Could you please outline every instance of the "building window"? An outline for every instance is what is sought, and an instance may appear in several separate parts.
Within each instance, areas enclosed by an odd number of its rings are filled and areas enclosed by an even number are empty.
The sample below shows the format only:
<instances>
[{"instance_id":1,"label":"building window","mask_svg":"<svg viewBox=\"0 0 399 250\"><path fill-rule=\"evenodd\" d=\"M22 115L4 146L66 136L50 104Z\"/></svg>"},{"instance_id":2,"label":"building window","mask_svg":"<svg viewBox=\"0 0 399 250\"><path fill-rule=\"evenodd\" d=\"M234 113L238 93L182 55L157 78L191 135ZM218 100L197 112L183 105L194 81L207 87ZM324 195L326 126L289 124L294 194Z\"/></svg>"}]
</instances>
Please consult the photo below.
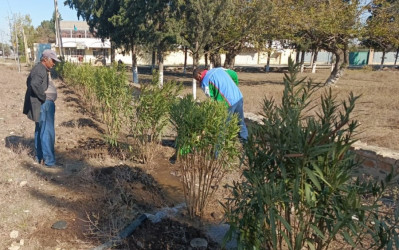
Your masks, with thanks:
<instances>
[{"instance_id":1,"label":"building window","mask_svg":"<svg viewBox=\"0 0 399 250\"><path fill-rule=\"evenodd\" d=\"M71 31L69 30L61 30L61 37L68 38L72 37L71 36Z\"/></svg>"},{"instance_id":2,"label":"building window","mask_svg":"<svg viewBox=\"0 0 399 250\"><path fill-rule=\"evenodd\" d=\"M73 31L72 33L72 37L75 38L81 38L85 36L85 31L83 30L84 31L80 30L76 30L78 31Z\"/></svg>"},{"instance_id":3,"label":"building window","mask_svg":"<svg viewBox=\"0 0 399 250\"><path fill-rule=\"evenodd\" d=\"M93 56L96 57L101 57L103 56L108 57L108 49L93 49Z\"/></svg>"},{"instance_id":4,"label":"building window","mask_svg":"<svg viewBox=\"0 0 399 250\"><path fill-rule=\"evenodd\" d=\"M84 56L85 54L85 50L81 49L71 48L69 48L68 52L67 50L67 55L71 57L78 57L80 54L80 56Z\"/></svg>"}]
</instances>

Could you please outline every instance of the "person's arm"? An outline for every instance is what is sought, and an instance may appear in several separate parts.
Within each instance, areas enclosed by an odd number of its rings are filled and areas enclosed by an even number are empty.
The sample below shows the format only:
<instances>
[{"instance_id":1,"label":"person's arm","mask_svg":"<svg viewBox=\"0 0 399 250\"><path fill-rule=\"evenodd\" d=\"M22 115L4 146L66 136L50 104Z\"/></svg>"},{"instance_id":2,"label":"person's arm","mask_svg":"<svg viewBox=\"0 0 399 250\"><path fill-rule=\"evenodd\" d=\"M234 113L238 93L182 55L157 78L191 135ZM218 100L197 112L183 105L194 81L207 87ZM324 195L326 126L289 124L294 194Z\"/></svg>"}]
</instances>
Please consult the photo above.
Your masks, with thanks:
<instances>
[{"instance_id":1,"label":"person's arm","mask_svg":"<svg viewBox=\"0 0 399 250\"><path fill-rule=\"evenodd\" d=\"M203 84L201 84L201 87L207 97L212 97L210 95L209 86L210 85L206 86Z\"/></svg>"},{"instance_id":2,"label":"person's arm","mask_svg":"<svg viewBox=\"0 0 399 250\"><path fill-rule=\"evenodd\" d=\"M213 98L214 96L214 94L212 90L212 86L210 84L211 78L208 72L202 79L201 82L201 87L207 97Z\"/></svg>"},{"instance_id":3,"label":"person's arm","mask_svg":"<svg viewBox=\"0 0 399 250\"><path fill-rule=\"evenodd\" d=\"M45 70L37 70L36 68L35 72L32 72L31 77L31 87L34 94L40 101L44 103L46 100L46 96L45 92L48 86L47 85L47 71Z\"/></svg>"}]
</instances>

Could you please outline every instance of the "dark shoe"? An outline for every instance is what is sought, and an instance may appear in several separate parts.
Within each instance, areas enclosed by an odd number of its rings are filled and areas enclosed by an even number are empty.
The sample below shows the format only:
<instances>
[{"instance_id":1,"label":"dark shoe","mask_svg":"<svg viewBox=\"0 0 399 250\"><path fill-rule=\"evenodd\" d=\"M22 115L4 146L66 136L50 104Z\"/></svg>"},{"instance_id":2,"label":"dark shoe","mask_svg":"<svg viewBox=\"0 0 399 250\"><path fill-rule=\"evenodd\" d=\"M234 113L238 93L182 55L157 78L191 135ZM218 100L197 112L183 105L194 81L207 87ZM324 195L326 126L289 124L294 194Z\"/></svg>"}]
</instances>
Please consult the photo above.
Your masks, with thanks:
<instances>
[{"instance_id":1,"label":"dark shoe","mask_svg":"<svg viewBox=\"0 0 399 250\"><path fill-rule=\"evenodd\" d=\"M61 168L62 166L62 164L57 164L49 165L45 164L44 163L45 167L50 168Z\"/></svg>"}]
</instances>

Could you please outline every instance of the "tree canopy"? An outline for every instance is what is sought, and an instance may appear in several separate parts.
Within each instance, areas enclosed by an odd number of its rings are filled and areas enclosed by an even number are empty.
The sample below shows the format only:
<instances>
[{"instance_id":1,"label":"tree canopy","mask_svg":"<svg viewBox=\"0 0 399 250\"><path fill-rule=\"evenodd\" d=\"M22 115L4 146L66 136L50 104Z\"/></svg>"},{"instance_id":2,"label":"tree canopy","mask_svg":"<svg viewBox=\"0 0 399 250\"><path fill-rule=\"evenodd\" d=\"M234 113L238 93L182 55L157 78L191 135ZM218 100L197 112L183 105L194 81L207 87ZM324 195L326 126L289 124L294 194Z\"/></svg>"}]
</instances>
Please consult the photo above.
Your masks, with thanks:
<instances>
[{"instance_id":1,"label":"tree canopy","mask_svg":"<svg viewBox=\"0 0 399 250\"><path fill-rule=\"evenodd\" d=\"M363 45L380 50L388 51L399 47L399 0L371 0L366 2L362 0L250 0L156 0L152 1L138 0L65 0L64 4L77 11L77 16L87 22L92 33L97 37L111 40L113 46L132 51L132 66L137 69L137 58L138 48L145 48L158 52L158 61L161 65L166 52L185 47L192 53L194 67L198 65L200 57L205 54L217 66L221 65L219 53L226 53L225 67L234 67L234 57L245 48L266 51L270 54L274 50L271 45L273 41L284 40L284 44L305 52L323 50L330 52L334 55L334 69L325 84L334 84L343 73L348 64L349 47L354 39L360 39ZM54 20L42 22L34 33L24 28L25 34L35 33L33 41L50 42L54 40ZM361 21L365 10L370 16L365 23Z\"/></svg>"}]
</instances>

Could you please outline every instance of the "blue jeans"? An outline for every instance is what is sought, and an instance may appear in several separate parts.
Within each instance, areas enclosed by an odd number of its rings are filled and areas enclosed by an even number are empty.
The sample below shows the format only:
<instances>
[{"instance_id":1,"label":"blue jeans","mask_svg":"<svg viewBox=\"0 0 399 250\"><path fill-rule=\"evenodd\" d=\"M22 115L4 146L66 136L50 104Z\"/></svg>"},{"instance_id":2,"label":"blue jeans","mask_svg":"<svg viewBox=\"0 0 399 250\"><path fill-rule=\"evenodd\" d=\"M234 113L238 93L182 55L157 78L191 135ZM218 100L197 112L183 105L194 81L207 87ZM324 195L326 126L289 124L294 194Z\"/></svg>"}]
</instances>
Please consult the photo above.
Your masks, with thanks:
<instances>
[{"instance_id":1,"label":"blue jeans","mask_svg":"<svg viewBox=\"0 0 399 250\"><path fill-rule=\"evenodd\" d=\"M239 121L240 129L239 135L240 139L246 141L248 138L248 131L245 122L244 118L243 105L243 99L240 99L237 103L233 105L228 108L229 113L236 113L238 116Z\"/></svg>"},{"instance_id":2,"label":"blue jeans","mask_svg":"<svg viewBox=\"0 0 399 250\"><path fill-rule=\"evenodd\" d=\"M41 106L40 117L40 121L36 122L35 131L35 141L36 159L39 163L43 159L46 166L51 166L55 165L55 152L54 148L55 140L55 130L54 126L55 110L55 105L53 101L46 100Z\"/></svg>"}]
</instances>

